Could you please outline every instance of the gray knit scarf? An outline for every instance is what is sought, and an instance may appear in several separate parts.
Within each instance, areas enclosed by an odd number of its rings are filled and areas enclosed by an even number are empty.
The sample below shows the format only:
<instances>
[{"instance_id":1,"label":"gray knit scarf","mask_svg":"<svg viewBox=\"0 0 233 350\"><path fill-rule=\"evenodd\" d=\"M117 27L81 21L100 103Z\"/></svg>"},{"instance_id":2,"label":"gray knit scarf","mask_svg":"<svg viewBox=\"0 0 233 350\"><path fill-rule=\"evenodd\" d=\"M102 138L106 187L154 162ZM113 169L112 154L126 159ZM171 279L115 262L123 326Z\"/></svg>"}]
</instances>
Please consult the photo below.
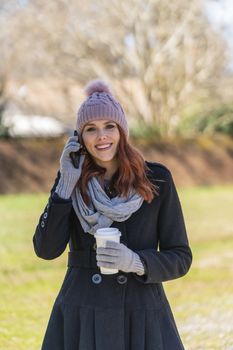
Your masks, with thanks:
<instances>
[{"instance_id":1,"label":"gray knit scarf","mask_svg":"<svg viewBox=\"0 0 233 350\"><path fill-rule=\"evenodd\" d=\"M86 205L79 190L77 185L72 194L72 201L73 207L80 222L84 231L93 234L100 228L110 227L114 220L115 221L121 222L126 220L130 217L132 213L136 212L141 206L143 202L143 198L133 189L130 190L127 197L122 197L118 196L111 198L107 195L96 177L92 177L92 178L88 183L88 193L90 197L91 201L89 206Z\"/></svg>"}]
</instances>

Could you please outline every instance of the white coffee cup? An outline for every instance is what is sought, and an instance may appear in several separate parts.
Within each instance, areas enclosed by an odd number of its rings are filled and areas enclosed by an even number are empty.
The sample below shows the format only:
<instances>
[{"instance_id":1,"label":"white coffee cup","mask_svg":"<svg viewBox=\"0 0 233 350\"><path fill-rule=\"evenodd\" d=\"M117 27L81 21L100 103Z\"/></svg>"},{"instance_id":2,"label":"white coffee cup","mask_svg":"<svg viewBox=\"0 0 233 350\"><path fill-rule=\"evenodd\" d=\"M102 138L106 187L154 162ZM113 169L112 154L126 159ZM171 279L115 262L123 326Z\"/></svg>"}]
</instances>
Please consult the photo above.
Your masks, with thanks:
<instances>
[{"instance_id":1,"label":"white coffee cup","mask_svg":"<svg viewBox=\"0 0 233 350\"><path fill-rule=\"evenodd\" d=\"M110 227L109 228L105 228L97 229L97 230L94 235L96 239L97 248L98 247L105 247L106 245L106 241L114 241L119 243L120 241L121 232L116 228ZM113 274L118 273L118 269L113 269L104 267L100 267L100 270L102 274Z\"/></svg>"}]
</instances>

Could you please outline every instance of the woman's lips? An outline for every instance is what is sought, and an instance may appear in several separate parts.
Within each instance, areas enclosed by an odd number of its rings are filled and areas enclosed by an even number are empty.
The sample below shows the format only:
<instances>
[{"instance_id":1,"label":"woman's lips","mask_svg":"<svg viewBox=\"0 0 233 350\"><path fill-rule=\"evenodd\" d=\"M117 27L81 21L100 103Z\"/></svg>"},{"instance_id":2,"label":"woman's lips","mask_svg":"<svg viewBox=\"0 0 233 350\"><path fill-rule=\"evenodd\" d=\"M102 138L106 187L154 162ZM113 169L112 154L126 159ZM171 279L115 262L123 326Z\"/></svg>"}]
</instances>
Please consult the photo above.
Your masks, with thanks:
<instances>
[{"instance_id":1,"label":"woman's lips","mask_svg":"<svg viewBox=\"0 0 233 350\"><path fill-rule=\"evenodd\" d=\"M95 148L100 151L104 151L110 149L112 145L112 143L107 143L109 144L97 145L96 144Z\"/></svg>"}]
</instances>

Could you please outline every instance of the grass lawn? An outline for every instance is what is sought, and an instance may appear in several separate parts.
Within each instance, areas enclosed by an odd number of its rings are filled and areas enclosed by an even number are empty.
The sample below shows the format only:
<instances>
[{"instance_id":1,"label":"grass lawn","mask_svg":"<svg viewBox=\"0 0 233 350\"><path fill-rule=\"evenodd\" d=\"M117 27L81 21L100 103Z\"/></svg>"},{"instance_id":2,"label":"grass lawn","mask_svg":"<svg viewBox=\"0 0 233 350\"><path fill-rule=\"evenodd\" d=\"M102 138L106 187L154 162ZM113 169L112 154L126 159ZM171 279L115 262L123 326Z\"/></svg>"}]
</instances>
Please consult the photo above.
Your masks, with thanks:
<instances>
[{"instance_id":1,"label":"grass lawn","mask_svg":"<svg viewBox=\"0 0 233 350\"><path fill-rule=\"evenodd\" d=\"M233 239L232 230L233 186L205 187L178 189L182 205L194 259L190 272L183 278L164 283L165 288L186 350L233 350ZM34 253L32 243L32 236L39 217L47 202L47 194L35 195L14 195L0 196L0 210L1 214L0 225L0 273L0 350L39 350L44 334L53 303L65 274L67 253L52 261L47 261L37 258Z\"/></svg>"}]
</instances>

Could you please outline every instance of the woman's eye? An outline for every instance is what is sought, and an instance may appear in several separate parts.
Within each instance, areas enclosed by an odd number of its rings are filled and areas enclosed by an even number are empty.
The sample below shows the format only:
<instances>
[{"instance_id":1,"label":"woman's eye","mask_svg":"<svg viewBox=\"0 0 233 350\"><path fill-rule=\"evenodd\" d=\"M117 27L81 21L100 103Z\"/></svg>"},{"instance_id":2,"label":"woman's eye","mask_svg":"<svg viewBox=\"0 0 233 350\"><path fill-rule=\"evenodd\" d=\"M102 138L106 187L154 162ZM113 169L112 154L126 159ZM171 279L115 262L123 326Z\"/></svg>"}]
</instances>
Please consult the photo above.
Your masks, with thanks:
<instances>
[{"instance_id":1,"label":"woman's eye","mask_svg":"<svg viewBox=\"0 0 233 350\"><path fill-rule=\"evenodd\" d=\"M106 128L111 129L116 127L116 125L112 124L108 124L106 127Z\"/></svg>"},{"instance_id":2,"label":"woman's eye","mask_svg":"<svg viewBox=\"0 0 233 350\"><path fill-rule=\"evenodd\" d=\"M88 127L84 130L87 132L92 132L96 131L96 128L94 127ZM108 124L104 127L107 129L112 129L116 127L116 125L114 124Z\"/></svg>"}]
</instances>

